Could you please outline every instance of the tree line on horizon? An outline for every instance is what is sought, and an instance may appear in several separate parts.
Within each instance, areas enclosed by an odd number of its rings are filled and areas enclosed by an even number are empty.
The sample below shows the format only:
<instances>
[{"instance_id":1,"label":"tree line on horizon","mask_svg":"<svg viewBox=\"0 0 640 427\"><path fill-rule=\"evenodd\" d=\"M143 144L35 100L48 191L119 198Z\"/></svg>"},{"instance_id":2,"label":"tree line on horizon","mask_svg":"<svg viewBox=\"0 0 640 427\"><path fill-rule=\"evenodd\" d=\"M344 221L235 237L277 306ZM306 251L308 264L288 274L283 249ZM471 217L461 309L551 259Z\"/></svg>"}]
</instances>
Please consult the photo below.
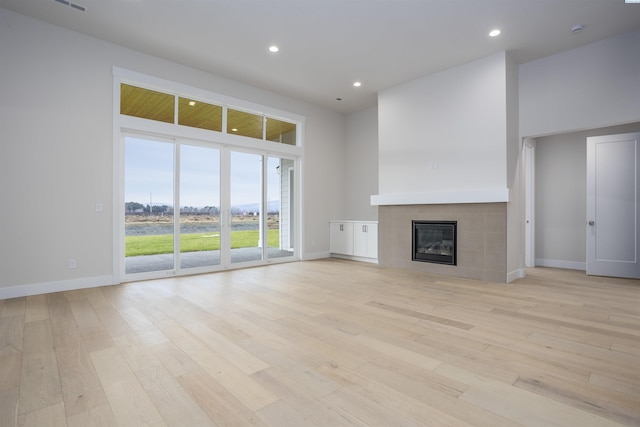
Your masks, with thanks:
<instances>
[{"instance_id":1,"label":"tree line on horizon","mask_svg":"<svg viewBox=\"0 0 640 427\"><path fill-rule=\"evenodd\" d=\"M164 214L173 214L174 210L172 206L164 204L153 205L136 202L125 202L125 213L132 214L147 214L151 213ZM207 215L211 215L215 216L220 214L219 207L214 206L194 207L186 206L180 208L180 213L185 214ZM253 210L247 210L240 207L231 207L231 215L254 215L258 213ZM280 213L272 208L268 213L271 214L275 214Z\"/></svg>"}]
</instances>

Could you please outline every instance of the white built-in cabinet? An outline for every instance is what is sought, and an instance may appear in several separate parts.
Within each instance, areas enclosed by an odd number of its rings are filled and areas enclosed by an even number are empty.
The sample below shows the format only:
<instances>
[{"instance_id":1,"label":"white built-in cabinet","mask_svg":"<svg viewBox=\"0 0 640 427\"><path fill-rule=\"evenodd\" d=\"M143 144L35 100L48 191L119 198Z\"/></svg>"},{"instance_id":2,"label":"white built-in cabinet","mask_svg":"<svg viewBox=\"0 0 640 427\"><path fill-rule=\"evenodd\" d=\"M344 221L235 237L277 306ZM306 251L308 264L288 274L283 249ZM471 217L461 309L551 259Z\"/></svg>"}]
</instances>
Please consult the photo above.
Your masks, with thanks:
<instances>
[{"instance_id":1,"label":"white built-in cabinet","mask_svg":"<svg viewBox=\"0 0 640 427\"><path fill-rule=\"evenodd\" d=\"M341 257L370 262L377 262L378 254L378 223L375 221L330 221L330 251L333 256Z\"/></svg>"},{"instance_id":2,"label":"white built-in cabinet","mask_svg":"<svg viewBox=\"0 0 640 427\"><path fill-rule=\"evenodd\" d=\"M353 255L354 251L354 223L343 221L330 221L330 251L332 254Z\"/></svg>"}]
</instances>

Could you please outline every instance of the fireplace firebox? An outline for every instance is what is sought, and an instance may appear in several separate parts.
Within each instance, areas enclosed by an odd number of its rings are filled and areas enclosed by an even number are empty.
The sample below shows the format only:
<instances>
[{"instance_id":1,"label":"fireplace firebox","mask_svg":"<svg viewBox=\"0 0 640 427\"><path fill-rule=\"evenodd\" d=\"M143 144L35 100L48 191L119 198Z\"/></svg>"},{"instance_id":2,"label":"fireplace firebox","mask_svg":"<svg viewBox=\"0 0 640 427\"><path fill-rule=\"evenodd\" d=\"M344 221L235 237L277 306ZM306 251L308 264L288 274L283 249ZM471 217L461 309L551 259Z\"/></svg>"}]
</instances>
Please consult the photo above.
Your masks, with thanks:
<instances>
[{"instance_id":1,"label":"fireplace firebox","mask_svg":"<svg viewBox=\"0 0 640 427\"><path fill-rule=\"evenodd\" d=\"M457 265L456 249L457 231L457 221L426 221L414 220L412 223L412 260L416 261L452 265Z\"/></svg>"}]
</instances>

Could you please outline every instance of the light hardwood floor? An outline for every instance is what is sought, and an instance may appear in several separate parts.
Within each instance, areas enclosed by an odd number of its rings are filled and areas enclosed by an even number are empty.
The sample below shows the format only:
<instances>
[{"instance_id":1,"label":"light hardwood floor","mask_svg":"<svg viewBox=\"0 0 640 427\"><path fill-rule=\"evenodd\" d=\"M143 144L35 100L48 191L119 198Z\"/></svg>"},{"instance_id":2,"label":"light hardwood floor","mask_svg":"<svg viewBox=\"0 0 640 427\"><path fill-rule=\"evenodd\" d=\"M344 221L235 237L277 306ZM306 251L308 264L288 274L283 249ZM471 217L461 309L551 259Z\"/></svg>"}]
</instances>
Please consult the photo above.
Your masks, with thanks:
<instances>
[{"instance_id":1,"label":"light hardwood floor","mask_svg":"<svg viewBox=\"0 0 640 427\"><path fill-rule=\"evenodd\" d=\"M342 426L597 426L640 425L640 281L585 276L582 272L540 268L529 271L528 277L511 284L500 284L384 269L364 263L330 259L143 282L0 301L0 426Z\"/></svg>"}]
</instances>

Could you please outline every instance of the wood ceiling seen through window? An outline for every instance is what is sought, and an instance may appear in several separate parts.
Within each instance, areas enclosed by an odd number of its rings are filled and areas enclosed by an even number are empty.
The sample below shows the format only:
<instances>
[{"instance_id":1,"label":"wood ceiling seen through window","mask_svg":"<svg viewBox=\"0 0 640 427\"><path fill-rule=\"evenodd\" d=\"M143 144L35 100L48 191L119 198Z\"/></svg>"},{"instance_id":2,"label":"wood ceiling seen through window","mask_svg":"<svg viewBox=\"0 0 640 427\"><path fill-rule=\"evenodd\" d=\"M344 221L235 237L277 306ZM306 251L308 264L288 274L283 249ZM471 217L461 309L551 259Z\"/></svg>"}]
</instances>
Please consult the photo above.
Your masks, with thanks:
<instances>
[{"instance_id":1,"label":"wood ceiling seen through window","mask_svg":"<svg viewBox=\"0 0 640 427\"><path fill-rule=\"evenodd\" d=\"M217 105L210 104L203 102L180 97L178 103L178 124L193 127L221 132L222 130L222 107Z\"/></svg>"},{"instance_id":2,"label":"wood ceiling seen through window","mask_svg":"<svg viewBox=\"0 0 640 427\"><path fill-rule=\"evenodd\" d=\"M296 124L248 112L227 108L227 123L226 130L228 134L237 135L291 145L296 145ZM175 123L175 95L160 92L123 83L121 84L120 113L126 115L169 123ZM192 127L220 132L223 128L223 107L194 99L178 97L178 120L177 124Z\"/></svg>"},{"instance_id":3,"label":"wood ceiling seen through window","mask_svg":"<svg viewBox=\"0 0 640 427\"><path fill-rule=\"evenodd\" d=\"M126 115L154 120L169 123L174 123L175 107L175 97L172 95L147 89L125 84L121 84L120 109L120 113Z\"/></svg>"}]
</instances>

